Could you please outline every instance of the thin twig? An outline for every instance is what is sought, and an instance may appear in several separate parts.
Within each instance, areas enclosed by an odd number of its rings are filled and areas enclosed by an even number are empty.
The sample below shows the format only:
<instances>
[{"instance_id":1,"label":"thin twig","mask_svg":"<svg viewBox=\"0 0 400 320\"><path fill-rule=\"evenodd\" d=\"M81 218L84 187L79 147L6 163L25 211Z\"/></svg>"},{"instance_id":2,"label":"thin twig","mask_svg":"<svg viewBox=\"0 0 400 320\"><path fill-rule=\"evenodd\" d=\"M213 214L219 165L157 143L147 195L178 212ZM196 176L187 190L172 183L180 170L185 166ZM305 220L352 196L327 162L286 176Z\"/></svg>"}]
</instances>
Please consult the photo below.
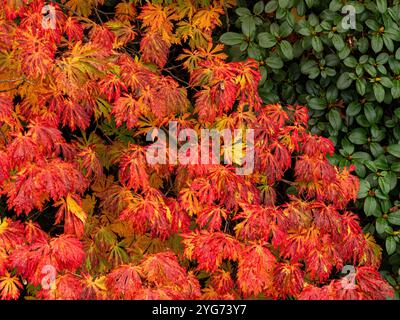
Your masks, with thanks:
<instances>
[{"instance_id":1,"label":"thin twig","mask_svg":"<svg viewBox=\"0 0 400 320\"><path fill-rule=\"evenodd\" d=\"M22 81L15 87L10 89L6 89L0 90L0 93L10 92L16 90L25 83L29 83L29 84L33 85L33 83L24 77L23 78L19 80ZM18 81L17 79L16 81Z\"/></svg>"},{"instance_id":2,"label":"thin twig","mask_svg":"<svg viewBox=\"0 0 400 320\"><path fill-rule=\"evenodd\" d=\"M94 9L97 17L101 23L102 25L103 23L103 22L99 14L99 12L97 8L95 6Z\"/></svg>"},{"instance_id":3,"label":"thin twig","mask_svg":"<svg viewBox=\"0 0 400 320\"><path fill-rule=\"evenodd\" d=\"M10 89L0 90L0 93L10 92L18 89L22 83L20 84L19 85L15 87Z\"/></svg>"},{"instance_id":4,"label":"thin twig","mask_svg":"<svg viewBox=\"0 0 400 320\"><path fill-rule=\"evenodd\" d=\"M281 179L279 180L290 185L296 185L296 183L291 181L289 181L285 179Z\"/></svg>"},{"instance_id":5,"label":"thin twig","mask_svg":"<svg viewBox=\"0 0 400 320\"><path fill-rule=\"evenodd\" d=\"M69 7L61 3L57 3L58 5L74 14L76 16L83 20L90 22L94 24L98 24L96 22L92 20L87 17L85 17L81 15L80 14Z\"/></svg>"},{"instance_id":6,"label":"thin twig","mask_svg":"<svg viewBox=\"0 0 400 320\"><path fill-rule=\"evenodd\" d=\"M150 248L152 244L152 240L151 240L149 245L147 247L143 252L142 255L143 253L143 257L145 255Z\"/></svg>"},{"instance_id":7,"label":"thin twig","mask_svg":"<svg viewBox=\"0 0 400 320\"><path fill-rule=\"evenodd\" d=\"M226 20L227 31L231 30L230 29L230 21L227 5L226 1L224 1L224 3L223 7L225 12Z\"/></svg>"},{"instance_id":8,"label":"thin twig","mask_svg":"<svg viewBox=\"0 0 400 320\"><path fill-rule=\"evenodd\" d=\"M166 69L163 69L163 71L165 71L172 77L179 82L180 82L186 85L185 89L189 88L194 89L192 90L198 91L197 89L193 87L187 82L175 76L173 73Z\"/></svg>"},{"instance_id":9,"label":"thin twig","mask_svg":"<svg viewBox=\"0 0 400 320\"><path fill-rule=\"evenodd\" d=\"M6 145L8 145L8 141L7 137L1 128L0 127L0 132L3 138Z\"/></svg>"},{"instance_id":10,"label":"thin twig","mask_svg":"<svg viewBox=\"0 0 400 320\"><path fill-rule=\"evenodd\" d=\"M0 80L0 83L9 83L13 82L22 81L25 79L23 78L19 78L21 79L10 79Z\"/></svg>"}]
</instances>

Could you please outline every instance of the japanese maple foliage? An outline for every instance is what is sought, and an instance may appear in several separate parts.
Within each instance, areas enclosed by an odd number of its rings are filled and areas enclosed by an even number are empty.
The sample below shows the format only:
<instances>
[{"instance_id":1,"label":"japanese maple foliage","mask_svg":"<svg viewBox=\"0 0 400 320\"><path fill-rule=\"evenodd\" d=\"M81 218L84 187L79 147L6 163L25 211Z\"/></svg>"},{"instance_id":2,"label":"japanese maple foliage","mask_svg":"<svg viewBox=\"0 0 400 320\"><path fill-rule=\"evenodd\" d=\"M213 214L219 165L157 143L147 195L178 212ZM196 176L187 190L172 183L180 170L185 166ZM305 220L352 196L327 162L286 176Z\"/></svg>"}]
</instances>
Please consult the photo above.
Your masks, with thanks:
<instances>
[{"instance_id":1,"label":"japanese maple foliage","mask_svg":"<svg viewBox=\"0 0 400 320\"><path fill-rule=\"evenodd\" d=\"M260 75L257 61L227 62L222 45L213 42L213 35L222 24L226 11L235 1L201 1L189 0L140 4L140 1L119 1L111 15L103 15L104 1L63 0L52 3L56 19L55 29L42 27L43 0L0 1L0 299L18 299L22 294L41 299L232 299L249 298L272 299L384 299L393 296L393 291L379 273L381 250L371 235L363 234L357 216L349 210L358 193L358 181L351 173L354 167L340 169L328 163L327 156L334 152L332 141L309 133L307 109L303 106L265 105L257 92ZM254 169L250 175L238 175L238 159L231 159L230 164L150 164L145 157L150 145L145 136L154 128L166 131L173 120L179 132L190 128L200 134L201 129L254 130ZM354 272L345 278L341 272L345 265L353 266ZM54 272L50 286L45 286L49 270Z\"/></svg>"}]
</instances>

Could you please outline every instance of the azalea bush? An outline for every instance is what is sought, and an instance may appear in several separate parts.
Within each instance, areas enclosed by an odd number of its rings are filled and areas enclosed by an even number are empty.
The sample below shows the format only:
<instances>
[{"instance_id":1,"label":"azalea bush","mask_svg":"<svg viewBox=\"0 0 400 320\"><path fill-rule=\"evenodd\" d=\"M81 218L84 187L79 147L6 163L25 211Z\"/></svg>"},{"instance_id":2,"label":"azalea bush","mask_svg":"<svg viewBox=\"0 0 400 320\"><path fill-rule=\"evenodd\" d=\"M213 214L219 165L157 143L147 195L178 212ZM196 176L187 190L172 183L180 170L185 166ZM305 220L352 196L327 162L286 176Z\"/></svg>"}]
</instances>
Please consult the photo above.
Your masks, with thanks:
<instances>
[{"instance_id":1,"label":"azalea bush","mask_svg":"<svg viewBox=\"0 0 400 320\"><path fill-rule=\"evenodd\" d=\"M238 62L229 62L222 46L216 40L228 24L233 1L103 1L55 1L43 11L46 3L40 0L1 1L0 12L0 299L210 299L385 299L394 297L393 289L378 272L382 251L371 234L363 234L357 215L350 212L360 188L352 165L340 168L331 164L326 157L334 153L334 142L309 131L308 109L296 103L284 106L266 101L257 93L263 77L259 62L251 58ZM171 143L183 148L191 140L185 136L189 129L200 136L202 129L252 131L255 143L234 143L237 152L229 153L231 142L219 141L228 161L212 158L197 164L171 161ZM154 142L170 161L155 163L148 162L149 151L155 148ZM161 132L168 133L171 123L176 123L176 141L160 139ZM240 172L248 152L255 154L250 172ZM184 155L198 158L202 148L193 144Z\"/></svg>"}]
</instances>

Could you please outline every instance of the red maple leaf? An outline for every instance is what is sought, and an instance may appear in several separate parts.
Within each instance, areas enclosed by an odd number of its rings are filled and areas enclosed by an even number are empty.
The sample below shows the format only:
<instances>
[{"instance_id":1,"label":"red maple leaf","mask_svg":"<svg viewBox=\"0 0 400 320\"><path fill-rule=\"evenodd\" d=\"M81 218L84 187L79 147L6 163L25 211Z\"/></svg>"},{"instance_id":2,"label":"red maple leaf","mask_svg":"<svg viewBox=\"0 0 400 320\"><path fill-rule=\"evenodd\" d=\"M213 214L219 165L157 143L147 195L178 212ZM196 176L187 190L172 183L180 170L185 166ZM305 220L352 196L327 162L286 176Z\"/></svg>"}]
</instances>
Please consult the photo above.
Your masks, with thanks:
<instances>
[{"instance_id":1,"label":"red maple leaf","mask_svg":"<svg viewBox=\"0 0 400 320\"><path fill-rule=\"evenodd\" d=\"M198 264L198 270L203 270L211 272L215 272L225 259L235 261L239 259L241 252L241 244L235 239L233 237L222 232L215 232L211 233L205 230L200 231L196 231L192 233L183 235L183 243L185 247L184 251L187 258L197 260Z\"/></svg>"},{"instance_id":2,"label":"red maple leaf","mask_svg":"<svg viewBox=\"0 0 400 320\"><path fill-rule=\"evenodd\" d=\"M363 266L357 268L355 277L360 290L362 292L365 299L380 300L384 300L388 298L394 298L394 290L387 282L382 279L382 277L378 271L371 267Z\"/></svg>"},{"instance_id":3,"label":"red maple leaf","mask_svg":"<svg viewBox=\"0 0 400 320\"><path fill-rule=\"evenodd\" d=\"M10 260L10 265L17 270L17 272L33 284L36 285L40 284L45 274L45 267L51 266L57 271L61 271L65 270L74 271L82 264L85 254L82 243L77 239L68 235L62 235L47 241L38 241L32 244L19 247L13 251L9 258Z\"/></svg>"},{"instance_id":4,"label":"red maple leaf","mask_svg":"<svg viewBox=\"0 0 400 320\"><path fill-rule=\"evenodd\" d=\"M130 265L121 265L113 270L107 275L106 284L109 291L112 299L128 299L130 300L135 298L137 294L138 290L142 288L142 283L140 275L140 269L138 266Z\"/></svg>"},{"instance_id":5,"label":"red maple leaf","mask_svg":"<svg viewBox=\"0 0 400 320\"><path fill-rule=\"evenodd\" d=\"M288 262L286 263L279 263L276 267L274 271L274 278L273 282L275 288L278 288L279 296L281 297L285 297L289 296L296 297L299 295L303 288L304 280L304 271L301 270L301 264L297 263L292 263Z\"/></svg>"},{"instance_id":6,"label":"red maple leaf","mask_svg":"<svg viewBox=\"0 0 400 320\"><path fill-rule=\"evenodd\" d=\"M273 281L273 271L275 268L276 258L262 243L249 245L245 248L240 256L239 260L237 278L237 283L245 298L252 295L256 296L262 292L267 291L271 288Z\"/></svg>"}]
</instances>

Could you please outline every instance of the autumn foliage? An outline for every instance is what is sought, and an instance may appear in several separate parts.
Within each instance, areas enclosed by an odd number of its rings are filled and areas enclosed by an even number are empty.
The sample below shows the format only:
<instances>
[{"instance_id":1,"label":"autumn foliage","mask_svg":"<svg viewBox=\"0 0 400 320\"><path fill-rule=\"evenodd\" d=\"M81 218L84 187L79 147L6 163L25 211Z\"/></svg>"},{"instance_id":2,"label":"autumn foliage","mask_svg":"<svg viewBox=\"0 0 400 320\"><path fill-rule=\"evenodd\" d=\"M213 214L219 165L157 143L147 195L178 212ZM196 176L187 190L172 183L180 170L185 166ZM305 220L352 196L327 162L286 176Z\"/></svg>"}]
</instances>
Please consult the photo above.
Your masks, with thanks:
<instances>
[{"instance_id":1,"label":"autumn foliage","mask_svg":"<svg viewBox=\"0 0 400 320\"><path fill-rule=\"evenodd\" d=\"M56 29L47 29L42 26L42 0L0 0L0 299L13 299L28 296L41 299L235 299L248 298L271 299L385 299L393 296L393 291L378 273L382 252L371 235L363 234L357 216L350 211L358 191L358 180L351 174L353 167L339 170L328 162L326 156L334 151L332 141L308 133L308 112L305 106L265 105L256 91L261 78L257 61L228 62L222 46L212 38L234 1L212 1L211 6L201 1L188 0L155 4L136 1L119 1L110 15L103 12L105 1L63 0L53 4L56 10ZM235 170L239 163L235 158L229 164L149 164L146 160L146 134L154 127L167 131L170 121L178 122L178 129L255 129L254 170L251 175L238 175ZM48 276L46 265L56 272L53 285L43 286L43 277ZM354 279L340 272L345 265L355 266Z\"/></svg>"}]
</instances>

